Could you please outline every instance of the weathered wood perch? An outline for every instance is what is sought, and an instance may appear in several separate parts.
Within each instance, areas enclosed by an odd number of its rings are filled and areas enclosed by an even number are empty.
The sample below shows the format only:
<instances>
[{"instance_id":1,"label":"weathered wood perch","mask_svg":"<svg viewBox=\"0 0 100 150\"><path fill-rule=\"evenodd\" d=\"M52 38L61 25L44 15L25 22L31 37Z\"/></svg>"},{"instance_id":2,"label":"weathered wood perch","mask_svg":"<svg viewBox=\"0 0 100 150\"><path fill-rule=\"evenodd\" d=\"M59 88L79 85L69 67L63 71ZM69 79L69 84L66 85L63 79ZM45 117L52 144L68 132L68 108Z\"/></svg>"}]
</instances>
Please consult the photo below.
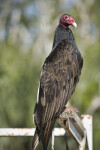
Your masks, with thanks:
<instances>
[{"instance_id":1,"label":"weathered wood perch","mask_svg":"<svg viewBox=\"0 0 100 150\"><path fill-rule=\"evenodd\" d=\"M93 145L92 144L92 116L88 115L82 115L81 118L81 120L75 111L71 109L65 109L65 110L60 116L57 120L59 124L60 124L62 128L54 128L53 132L52 133L52 150L54 150L54 137L57 136L64 136L67 132L67 135L69 135L73 136L76 141L79 145L79 150L92 150ZM0 128L0 136L33 136L35 131L35 128Z\"/></svg>"},{"instance_id":2,"label":"weathered wood perch","mask_svg":"<svg viewBox=\"0 0 100 150\"><path fill-rule=\"evenodd\" d=\"M81 120L75 111L73 110L75 109L65 109L65 110L60 116L57 121L58 121L58 122L65 130L67 134L68 135L72 135L76 141L79 145L79 150L92 150L92 117L88 115L82 115L81 118Z\"/></svg>"}]
</instances>

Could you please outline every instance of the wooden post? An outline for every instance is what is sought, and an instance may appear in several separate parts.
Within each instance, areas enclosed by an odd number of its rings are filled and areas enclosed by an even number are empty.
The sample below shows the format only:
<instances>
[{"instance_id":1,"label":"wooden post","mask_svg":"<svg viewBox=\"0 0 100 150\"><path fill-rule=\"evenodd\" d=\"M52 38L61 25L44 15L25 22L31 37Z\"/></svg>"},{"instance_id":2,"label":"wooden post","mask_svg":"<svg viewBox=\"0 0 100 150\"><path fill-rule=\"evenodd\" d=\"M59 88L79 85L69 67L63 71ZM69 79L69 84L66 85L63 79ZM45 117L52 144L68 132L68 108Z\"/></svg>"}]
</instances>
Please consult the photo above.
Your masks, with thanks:
<instances>
[{"instance_id":1,"label":"wooden post","mask_svg":"<svg viewBox=\"0 0 100 150\"><path fill-rule=\"evenodd\" d=\"M92 137L92 116L88 115L82 115L81 118L83 119L80 119L76 112L75 113L74 109L65 109L65 110L60 116L57 120L58 122L63 128L54 128L54 129L52 133L51 149L54 150L54 137L57 136L64 136L67 131L67 136L68 134L73 136L73 137L79 145L79 150L93 150ZM0 128L0 136L33 136L35 131L35 128Z\"/></svg>"},{"instance_id":2,"label":"wooden post","mask_svg":"<svg viewBox=\"0 0 100 150\"><path fill-rule=\"evenodd\" d=\"M87 142L88 144L89 150L93 150L93 140L92 142L93 138L92 127L92 116L90 115L83 115L81 117L82 119L82 123L86 131L87 138Z\"/></svg>"},{"instance_id":3,"label":"wooden post","mask_svg":"<svg viewBox=\"0 0 100 150\"><path fill-rule=\"evenodd\" d=\"M78 144L80 145L83 139L84 135L84 128L82 124L81 120L74 110L70 109L65 109L65 110L60 116L58 119L58 123L66 130L67 134L72 135Z\"/></svg>"},{"instance_id":4,"label":"wooden post","mask_svg":"<svg viewBox=\"0 0 100 150\"><path fill-rule=\"evenodd\" d=\"M82 115L82 121L77 114L74 110L75 109L65 109L65 110L60 116L58 119L58 123L66 130L67 134L69 133L70 136L71 134L79 145L79 150L92 150L92 116L88 115Z\"/></svg>"},{"instance_id":5,"label":"wooden post","mask_svg":"<svg viewBox=\"0 0 100 150\"><path fill-rule=\"evenodd\" d=\"M51 150L54 150L54 131L52 131L52 137L51 146Z\"/></svg>"}]
</instances>

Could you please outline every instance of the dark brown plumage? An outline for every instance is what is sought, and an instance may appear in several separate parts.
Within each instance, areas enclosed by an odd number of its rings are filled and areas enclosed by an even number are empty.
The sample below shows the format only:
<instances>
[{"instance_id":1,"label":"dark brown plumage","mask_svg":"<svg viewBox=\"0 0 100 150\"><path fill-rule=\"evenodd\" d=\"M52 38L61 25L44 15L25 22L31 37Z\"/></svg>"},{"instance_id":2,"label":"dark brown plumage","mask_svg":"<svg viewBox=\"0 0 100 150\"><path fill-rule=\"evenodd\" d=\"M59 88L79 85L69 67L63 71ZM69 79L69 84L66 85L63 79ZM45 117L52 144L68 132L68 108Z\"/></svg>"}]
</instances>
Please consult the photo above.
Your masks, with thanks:
<instances>
[{"instance_id":1,"label":"dark brown plumage","mask_svg":"<svg viewBox=\"0 0 100 150\"><path fill-rule=\"evenodd\" d=\"M68 28L66 28L61 25L59 25L56 30L55 37L52 50L50 54L46 59L42 68L41 74L40 77L40 81L38 95L38 100L35 107L34 114L34 121L36 125L36 131L33 140L33 150L36 148L40 140L42 141L43 149L43 150L47 150L47 147L50 136L56 120L59 116L64 110L64 108L74 91L77 83L79 80L79 76L80 76L83 63L83 60L79 51L76 45L72 31ZM61 37L57 36L59 35L63 35Z\"/></svg>"}]
</instances>

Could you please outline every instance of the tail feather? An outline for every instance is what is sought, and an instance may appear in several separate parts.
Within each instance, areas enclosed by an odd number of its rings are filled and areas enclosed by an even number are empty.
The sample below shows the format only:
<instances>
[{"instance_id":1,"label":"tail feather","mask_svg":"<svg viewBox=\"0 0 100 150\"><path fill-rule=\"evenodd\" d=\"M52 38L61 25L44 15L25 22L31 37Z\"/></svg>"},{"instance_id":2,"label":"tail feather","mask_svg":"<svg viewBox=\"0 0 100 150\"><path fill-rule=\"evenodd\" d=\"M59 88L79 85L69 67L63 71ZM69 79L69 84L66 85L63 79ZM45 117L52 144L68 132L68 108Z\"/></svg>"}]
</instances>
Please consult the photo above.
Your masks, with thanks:
<instances>
[{"instance_id":1,"label":"tail feather","mask_svg":"<svg viewBox=\"0 0 100 150\"><path fill-rule=\"evenodd\" d=\"M47 122L45 126L44 131L41 138L43 147L43 150L47 150L47 148L50 136L51 136L53 127L54 127L55 121L54 119L53 121L51 121Z\"/></svg>"},{"instance_id":2,"label":"tail feather","mask_svg":"<svg viewBox=\"0 0 100 150\"><path fill-rule=\"evenodd\" d=\"M40 134L38 130L36 129L32 142L32 150L36 150L37 147L39 143L40 139Z\"/></svg>"},{"instance_id":3,"label":"tail feather","mask_svg":"<svg viewBox=\"0 0 100 150\"><path fill-rule=\"evenodd\" d=\"M37 147L41 139L42 142L43 150L47 150L49 139L52 133L52 130L54 126L56 120L51 120L53 121L48 121L44 126L42 131L38 130L38 129L37 127L33 138L32 145L32 150L36 150Z\"/></svg>"}]
</instances>

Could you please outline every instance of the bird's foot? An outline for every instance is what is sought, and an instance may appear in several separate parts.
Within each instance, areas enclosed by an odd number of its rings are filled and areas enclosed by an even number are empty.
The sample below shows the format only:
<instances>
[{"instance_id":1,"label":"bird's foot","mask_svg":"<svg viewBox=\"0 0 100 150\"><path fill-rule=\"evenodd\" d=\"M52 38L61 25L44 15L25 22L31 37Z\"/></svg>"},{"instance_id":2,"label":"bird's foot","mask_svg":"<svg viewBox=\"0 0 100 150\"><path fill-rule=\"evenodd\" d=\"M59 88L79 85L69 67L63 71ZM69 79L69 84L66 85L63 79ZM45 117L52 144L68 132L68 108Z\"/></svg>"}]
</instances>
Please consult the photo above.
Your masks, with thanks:
<instances>
[{"instance_id":1,"label":"bird's foot","mask_svg":"<svg viewBox=\"0 0 100 150\"><path fill-rule=\"evenodd\" d=\"M78 109L73 107L69 107L65 106L65 109L66 111L67 110L69 118L72 110L73 111L76 113L79 113L79 110ZM61 114L60 113L59 119L66 119L66 115L64 114L66 114L64 110L64 112Z\"/></svg>"},{"instance_id":2,"label":"bird's foot","mask_svg":"<svg viewBox=\"0 0 100 150\"><path fill-rule=\"evenodd\" d=\"M69 110L67 109L75 111L77 113L79 113L79 110L77 108L71 107L66 107L65 105L65 109Z\"/></svg>"}]
</instances>

